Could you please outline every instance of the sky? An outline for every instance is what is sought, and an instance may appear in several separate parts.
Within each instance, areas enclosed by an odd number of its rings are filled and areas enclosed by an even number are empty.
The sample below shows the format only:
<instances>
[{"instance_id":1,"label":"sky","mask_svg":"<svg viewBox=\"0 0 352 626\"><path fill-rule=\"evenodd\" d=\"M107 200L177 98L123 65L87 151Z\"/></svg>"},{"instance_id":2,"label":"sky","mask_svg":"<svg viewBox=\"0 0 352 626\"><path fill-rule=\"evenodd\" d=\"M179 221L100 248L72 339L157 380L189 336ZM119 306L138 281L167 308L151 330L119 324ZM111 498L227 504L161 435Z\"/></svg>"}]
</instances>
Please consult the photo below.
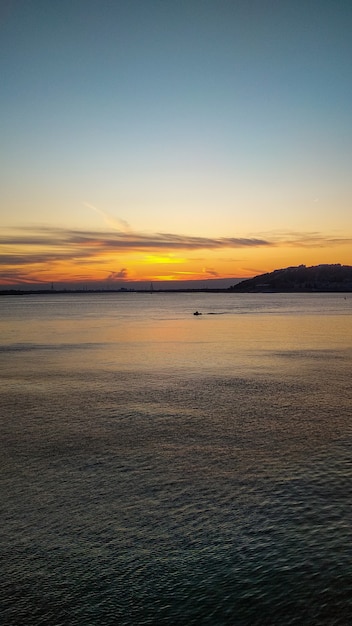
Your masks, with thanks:
<instances>
[{"instance_id":1,"label":"sky","mask_svg":"<svg viewBox=\"0 0 352 626\"><path fill-rule=\"evenodd\" d=\"M352 265L352 4L350 0L65 0L2 0L0 4L1 145L0 162L0 285L84 285L121 286L146 282L197 281L246 278L287 266L338 263Z\"/></svg>"}]
</instances>

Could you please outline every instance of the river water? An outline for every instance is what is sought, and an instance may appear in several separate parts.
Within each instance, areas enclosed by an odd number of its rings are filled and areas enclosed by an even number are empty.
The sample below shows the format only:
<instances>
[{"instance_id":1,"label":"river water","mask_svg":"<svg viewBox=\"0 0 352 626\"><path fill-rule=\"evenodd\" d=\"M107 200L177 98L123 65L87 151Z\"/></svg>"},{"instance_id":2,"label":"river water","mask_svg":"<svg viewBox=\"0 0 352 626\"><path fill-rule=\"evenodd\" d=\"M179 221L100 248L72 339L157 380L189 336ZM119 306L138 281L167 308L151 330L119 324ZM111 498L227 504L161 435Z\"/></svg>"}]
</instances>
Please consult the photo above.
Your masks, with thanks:
<instances>
[{"instance_id":1,"label":"river water","mask_svg":"<svg viewBox=\"0 0 352 626\"><path fill-rule=\"evenodd\" d=\"M340 294L155 294L130 293L3 296L0 301L1 546L1 625L21 626L264 625L347 625L352 623L351 478L352 359L352 296Z\"/></svg>"}]
</instances>

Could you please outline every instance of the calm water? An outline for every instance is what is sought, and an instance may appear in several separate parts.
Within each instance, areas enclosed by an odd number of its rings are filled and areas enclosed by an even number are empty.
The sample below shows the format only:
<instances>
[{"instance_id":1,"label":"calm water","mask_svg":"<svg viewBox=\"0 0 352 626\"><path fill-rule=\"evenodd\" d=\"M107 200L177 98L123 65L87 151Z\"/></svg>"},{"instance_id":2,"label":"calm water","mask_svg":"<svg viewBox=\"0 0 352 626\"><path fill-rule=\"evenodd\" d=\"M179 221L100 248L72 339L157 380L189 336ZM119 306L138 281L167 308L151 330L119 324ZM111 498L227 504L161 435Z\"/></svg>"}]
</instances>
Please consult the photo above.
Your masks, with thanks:
<instances>
[{"instance_id":1,"label":"calm water","mask_svg":"<svg viewBox=\"0 0 352 626\"><path fill-rule=\"evenodd\" d=\"M352 623L352 561L351 534L352 296L335 295L147 294L131 293L0 297L0 403L2 454L1 493L1 624L18 626L161 625L348 625ZM203 316L192 316L197 308Z\"/></svg>"}]
</instances>

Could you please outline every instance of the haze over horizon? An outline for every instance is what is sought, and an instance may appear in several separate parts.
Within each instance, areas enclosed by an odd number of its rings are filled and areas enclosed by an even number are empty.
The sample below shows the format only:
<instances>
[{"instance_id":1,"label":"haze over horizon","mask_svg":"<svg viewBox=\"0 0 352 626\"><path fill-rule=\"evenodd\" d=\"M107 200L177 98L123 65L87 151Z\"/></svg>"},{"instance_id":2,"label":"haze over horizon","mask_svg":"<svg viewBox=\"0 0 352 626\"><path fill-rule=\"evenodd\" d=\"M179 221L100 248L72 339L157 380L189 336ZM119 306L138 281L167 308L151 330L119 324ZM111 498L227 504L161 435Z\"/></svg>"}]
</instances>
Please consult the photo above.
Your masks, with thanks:
<instances>
[{"instance_id":1,"label":"haze over horizon","mask_svg":"<svg viewBox=\"0 0 352 626\"><path fill-rule=\"evenodd\" d=\"M0 7L1 70L3 79L1 180L0 287L54 284L123 286L143 282L194 281L195 287L211 279L247 278L289 265L333 263L352 265L352 222L351 199L352 131L351 118L352 4L346 0L269 1L155 0L75 0L50 3L43 0L7 0Z\"/></svg>"}]
</instances>

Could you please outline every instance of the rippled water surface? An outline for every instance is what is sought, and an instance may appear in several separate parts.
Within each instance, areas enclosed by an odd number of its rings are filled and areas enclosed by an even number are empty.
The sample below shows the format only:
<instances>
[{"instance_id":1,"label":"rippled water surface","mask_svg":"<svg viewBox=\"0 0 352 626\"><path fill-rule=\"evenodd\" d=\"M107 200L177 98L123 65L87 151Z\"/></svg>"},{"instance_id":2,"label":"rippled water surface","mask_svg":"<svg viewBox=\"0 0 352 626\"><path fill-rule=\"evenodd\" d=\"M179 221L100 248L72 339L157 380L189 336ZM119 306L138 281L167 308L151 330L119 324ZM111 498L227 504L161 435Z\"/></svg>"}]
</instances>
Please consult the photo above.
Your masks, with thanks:
<instances>
[{"instance_id":1,"label":"rippled water surface","mask_svg":"<svg viewBox=\"0 0 352 626\"><path fill-rule=\"evenodd\" d=\"M347 625L352 623L352 560L351 537L352 297L339 294L120 294L49 295L0 298L0 313L1 527L1 624L17 626L162 625Z\"/></svg>"}]
</instances>

